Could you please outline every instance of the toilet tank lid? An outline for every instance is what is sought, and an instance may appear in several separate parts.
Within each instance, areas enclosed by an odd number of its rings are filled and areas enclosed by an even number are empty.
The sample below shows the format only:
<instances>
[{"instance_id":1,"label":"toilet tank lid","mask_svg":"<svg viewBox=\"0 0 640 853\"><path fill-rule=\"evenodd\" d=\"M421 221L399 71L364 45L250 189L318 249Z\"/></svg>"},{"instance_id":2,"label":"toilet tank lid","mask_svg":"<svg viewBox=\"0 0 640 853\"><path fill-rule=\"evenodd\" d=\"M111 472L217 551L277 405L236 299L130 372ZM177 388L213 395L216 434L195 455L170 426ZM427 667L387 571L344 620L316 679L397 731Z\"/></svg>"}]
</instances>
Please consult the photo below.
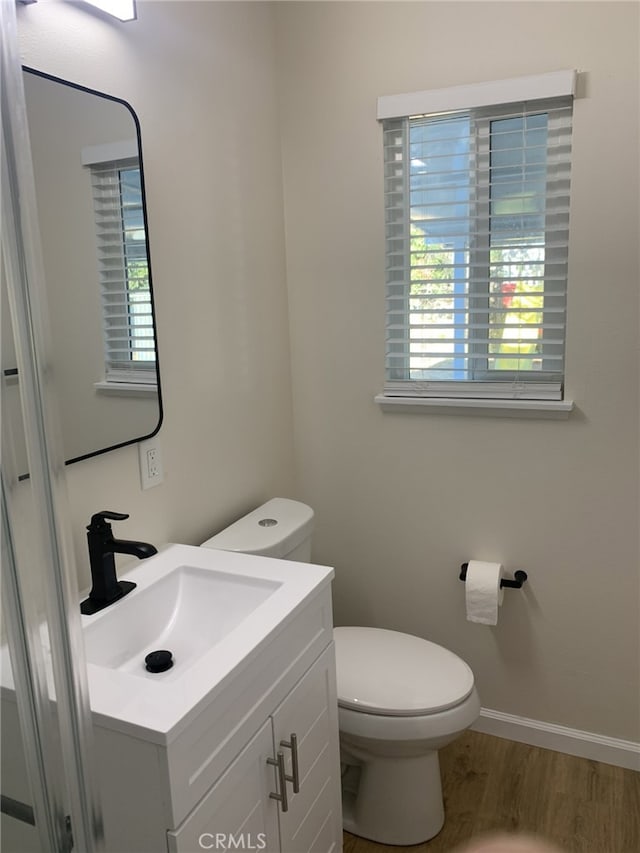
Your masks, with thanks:
<instances>
[{"instance_id":1,"label":"toilet tank lid","mask_svg":"<svg viewBox=\"0 0 640 853\"><path fill-rule=\"evenodd\" d=\"M383 629L352 627L334 628L336 656L338 704L344 707L373 714L393 716L421 716L443 711L462 703L471 693L474 686L474 678L470 667L454 653L432 642L407 634Z\"/></svg>"},{"instance_id":2,"label":"toilet tank lid","mask_svg":"<svg viewBox=\"0 0 640 853\"><path fill-rule=\"evenodd\" d=\"M246 515L204 542L202 546L257 555L283 558L293 550L312 534L314 513L310 507L301 502L284 498L273 498Z\"/></svg>"}]
</instances>

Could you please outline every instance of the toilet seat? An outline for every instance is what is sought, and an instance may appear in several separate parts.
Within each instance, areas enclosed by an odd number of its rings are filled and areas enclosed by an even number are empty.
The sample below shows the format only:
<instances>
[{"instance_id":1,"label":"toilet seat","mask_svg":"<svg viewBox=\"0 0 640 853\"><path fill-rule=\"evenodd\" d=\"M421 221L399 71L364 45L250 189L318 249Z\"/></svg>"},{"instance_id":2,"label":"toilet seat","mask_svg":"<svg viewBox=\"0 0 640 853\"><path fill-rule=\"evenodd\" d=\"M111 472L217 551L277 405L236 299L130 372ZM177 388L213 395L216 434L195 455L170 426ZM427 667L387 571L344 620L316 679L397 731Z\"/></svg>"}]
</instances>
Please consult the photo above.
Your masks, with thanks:
<instances>
[{"instance_id":1,"label":"toilet seat","mask_svg":"<svg viewBox=\"0 0 640 853\"><path fill-rule=\"evenodd\" d=\"M461 704L469 697L474 688L473 673L467 664L452 652L434 643L411 635L383 629L355 627L334 628L336 655L338 706L345 709L389 717L420 717L445 711Z\"/></svg>"}]
</instances>

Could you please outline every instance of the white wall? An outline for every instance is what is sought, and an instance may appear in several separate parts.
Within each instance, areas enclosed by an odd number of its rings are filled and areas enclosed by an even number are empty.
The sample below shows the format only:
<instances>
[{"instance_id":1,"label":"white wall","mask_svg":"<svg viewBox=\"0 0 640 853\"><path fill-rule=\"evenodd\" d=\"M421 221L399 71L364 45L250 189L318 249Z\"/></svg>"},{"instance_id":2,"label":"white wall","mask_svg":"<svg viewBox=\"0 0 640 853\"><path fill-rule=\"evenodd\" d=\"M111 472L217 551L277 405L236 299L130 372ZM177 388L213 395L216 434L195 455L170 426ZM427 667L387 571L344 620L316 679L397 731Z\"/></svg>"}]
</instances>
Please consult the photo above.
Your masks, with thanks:
<instances>
[{"instance_id":1,"label":"white wall","mask_svg":"<svg viewBox=\"0 0 640 853\"><path fill-rule=\"evenodd\" d=\"M149 236L157 314L165 418L160 434L166 481L152 490L140 491L137 447L127 448L66 468L81 584L88 584L86 528L91 513L106 508L130 513L131 519L114 527L116 535L159 543L166 541L196 542L273 495L294 493L288 324L285 279L279 137L276 110L273 13L268 3L138 2L138 21L122 24L55 0L17 7L23 63L128 101L140 119L148 198Z\"/></svg>"},{"instance_id":2,"label":"white wall","mask_svg":"<svg viewBox=\"0 0 640 853\"><path fill-rule=\"evenodd\" d=\"M64 3L45 0L18 10L24 62L128 100L141 120L165 410L161 436L167 482L141 493L134 447L69 467L68 476L78 557L85 559L84 529L89 513L103 508L130 512L133 518L117 528L122 536L193 542L275 493L302 497L317 510L316 560L336 565L336 621L401 628L446 644L473 665L485 707L638 741L638 596L637 203L638 18L635 3L279 3L275 23L271 3L140 2L138 23L113 24ZM381 146L375 111L377 95L569 68L584 71L583 97L576 101L567 386L578 407L568 422L383 414L372 401L383 382L384 278ZM469 557L495 559L530 572L524 592L508 591L497 629L466 623L458 566ZM285 286L280 155L284 163L289 310ZM288 311L292 345L296 478L293 457ZM594 344L606 335L606 356Z\"/></svg>"},{"instance_id":3,"label":"white wall","mask_svg":"<svg viewBox=\"0 0 640 853\"><path fill-rule=\"evenodd\" d=\"M374 625L414 632L456 650L473 667L484 707L624 739L639 740L638 427L638 6L624 3L368 3L279 3L278 46L296 443L302 497L317 509L316 559L336 566L336 622ZM384 414L372 401L383 385L384 333L384 267L381 132L376 120L376 96L550 71L574 67L584 74L575 108L571 223L567 391L578 407L568 421L557 422L440 415ZM524 591L507 591L497 628L465 622L463 585L457 578L460 563L470 558L495 560L530 573Z\"/></svg>"}]
</instances>

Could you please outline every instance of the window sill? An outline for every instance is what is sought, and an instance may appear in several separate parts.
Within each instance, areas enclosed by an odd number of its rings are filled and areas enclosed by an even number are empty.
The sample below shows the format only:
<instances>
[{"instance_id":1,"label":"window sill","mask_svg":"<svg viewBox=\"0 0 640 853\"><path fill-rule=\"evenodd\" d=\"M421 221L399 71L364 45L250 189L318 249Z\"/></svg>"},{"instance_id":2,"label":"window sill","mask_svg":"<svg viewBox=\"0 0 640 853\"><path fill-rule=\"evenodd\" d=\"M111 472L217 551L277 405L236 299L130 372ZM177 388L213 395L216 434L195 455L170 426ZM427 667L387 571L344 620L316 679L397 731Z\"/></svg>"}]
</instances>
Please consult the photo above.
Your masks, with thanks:
<instances>
[{"instance_id":1,"label":"window sill","mask_svg":"<svg viewBox=\"0 0 640 853\"><path fill-rule=\"evenodd\" d=\"M553 419L567 419L574 407L574 402L569 400L559 401L511 399L480 399L395 397L379 394L373 399L384 411L390 413L450 414L463 415L476 415L494 417Z\"/></svg>"},{"instance_id":2,"label":"window sill","mask_svg":"<svg viewBox=\"0 0 640 853\"><path fill-rule=\"evenodd\" d=\"M114 396L156 397L158 391L156 383L136 383L114 382L103 382L93 383L97 393Z\"/></svg>"}]
</instances>

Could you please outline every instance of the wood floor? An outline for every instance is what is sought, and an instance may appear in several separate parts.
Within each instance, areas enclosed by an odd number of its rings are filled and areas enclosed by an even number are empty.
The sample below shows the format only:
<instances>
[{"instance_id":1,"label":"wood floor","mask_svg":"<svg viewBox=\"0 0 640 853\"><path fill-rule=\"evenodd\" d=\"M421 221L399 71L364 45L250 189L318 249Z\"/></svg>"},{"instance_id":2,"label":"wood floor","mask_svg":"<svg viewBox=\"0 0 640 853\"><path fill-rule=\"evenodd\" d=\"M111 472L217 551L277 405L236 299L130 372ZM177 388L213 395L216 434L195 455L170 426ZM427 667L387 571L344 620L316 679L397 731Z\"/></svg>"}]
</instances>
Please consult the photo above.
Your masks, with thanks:
<instances>
[{"instance_id":1,"label":"wood floor","mask_svg":"<svg viewBox=\"0 0 640 853\"><path fill-rule=\"evenodd\" d=\"M440 753L446 816L444 827L437 837L428 842L410 847L383 846L344 833L344 853L390 853L394 851L411 851L415 853L448 853L465 841L490 831L525 832L535 834L553 842L569 853L640 853L640 773L470 731Z\"/></svg>"}]
</instances>

